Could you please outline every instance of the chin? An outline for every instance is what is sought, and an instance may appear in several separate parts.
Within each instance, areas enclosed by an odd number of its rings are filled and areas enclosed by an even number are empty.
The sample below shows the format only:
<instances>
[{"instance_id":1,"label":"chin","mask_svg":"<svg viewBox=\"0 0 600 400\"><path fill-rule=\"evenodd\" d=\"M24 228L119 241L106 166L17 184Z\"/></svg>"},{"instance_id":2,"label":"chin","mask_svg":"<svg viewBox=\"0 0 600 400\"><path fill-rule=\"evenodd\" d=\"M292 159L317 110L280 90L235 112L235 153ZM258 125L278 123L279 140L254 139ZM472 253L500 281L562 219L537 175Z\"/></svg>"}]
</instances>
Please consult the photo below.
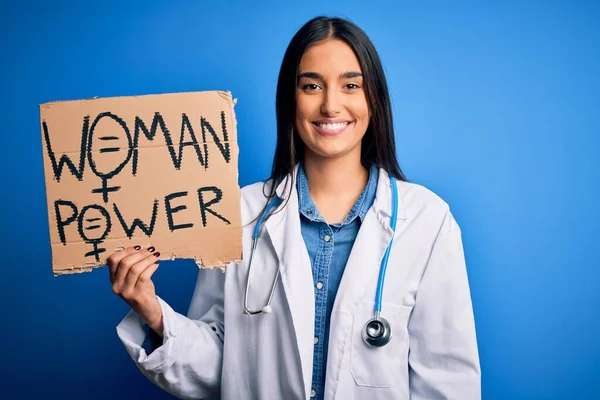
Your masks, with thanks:
<instances>
[{"instance_id":1,"label":"chin","mask_svg":"<svg viewBox=\"0 0 600 400\"><path fill-rule=\"evenodd\" d=\"M320 158L331 159L335 159L343 157L353 152L354 148L340 148L336 146L316 146L312 147L308 147L307 150L314 155Z\"/></svg>"}]
</instances>

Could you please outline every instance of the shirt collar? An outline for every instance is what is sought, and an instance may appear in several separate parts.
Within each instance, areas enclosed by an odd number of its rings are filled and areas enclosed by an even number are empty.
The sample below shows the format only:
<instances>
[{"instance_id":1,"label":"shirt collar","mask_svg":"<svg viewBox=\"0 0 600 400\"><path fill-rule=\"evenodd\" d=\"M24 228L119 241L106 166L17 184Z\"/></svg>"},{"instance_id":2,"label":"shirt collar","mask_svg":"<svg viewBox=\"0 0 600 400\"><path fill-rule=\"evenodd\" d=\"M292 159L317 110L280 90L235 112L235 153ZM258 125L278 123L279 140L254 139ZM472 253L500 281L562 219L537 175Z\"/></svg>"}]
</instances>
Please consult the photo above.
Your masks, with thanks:
<instances>
[{"instance_id":1,"label":"shirt collar","mask_svg":"<svg viewBox=\"0 0 600 400\"><path fill-rule=\"evenodd\" d=\"M373 203L376 195L379 173L378 168L373 164L369 170L369 178L367 184L345 219L341 224L334 224L341 226L351 223L357 216L362 222L366 214ZM310 195L308 183L302 163L300 163L297 175L297 187L299 202L299 212L308 219L315 222L326 222L318 210Z\"/></svg>"}]
</instances>

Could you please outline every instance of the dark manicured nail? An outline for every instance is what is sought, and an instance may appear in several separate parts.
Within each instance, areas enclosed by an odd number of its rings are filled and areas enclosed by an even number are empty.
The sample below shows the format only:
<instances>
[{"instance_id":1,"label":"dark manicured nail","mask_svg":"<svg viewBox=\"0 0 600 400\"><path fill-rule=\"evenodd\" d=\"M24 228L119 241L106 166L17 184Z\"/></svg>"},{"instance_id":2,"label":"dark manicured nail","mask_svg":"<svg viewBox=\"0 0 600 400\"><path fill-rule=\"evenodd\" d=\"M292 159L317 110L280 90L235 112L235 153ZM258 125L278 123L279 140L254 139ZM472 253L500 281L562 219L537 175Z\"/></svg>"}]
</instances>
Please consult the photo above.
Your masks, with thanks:
<instances>
[{"instance_id":1,"label":"dark manicured nail","mask_svg":"<svg viewBox=\"0 0 600 400\"><path fill-rule=\"evenodd\" d=\"M141 249L141 246L139 245L137 245L133 247L136 251Z\"/></svg>"},{"instance_id":2,"label":"dark manicured nail","mask_svg":"<svg viewBox=\"0 0 600 400\"><path fill-rule=\"evenodd\" d=\"M152 246L147 249L149 252L152 252L156 249L154 248L156 247Z\"/></svg>"},{"instance_id":3,"label":"dark manicured nail","mask_svg":"<svg viewBox=\"0 0 600 400\"><path fill-rule=\"evenodd\" d=\"M155 257L159 257L160 256L160 252L156 252L153 254Z\"/></svg>"}]
</instances>

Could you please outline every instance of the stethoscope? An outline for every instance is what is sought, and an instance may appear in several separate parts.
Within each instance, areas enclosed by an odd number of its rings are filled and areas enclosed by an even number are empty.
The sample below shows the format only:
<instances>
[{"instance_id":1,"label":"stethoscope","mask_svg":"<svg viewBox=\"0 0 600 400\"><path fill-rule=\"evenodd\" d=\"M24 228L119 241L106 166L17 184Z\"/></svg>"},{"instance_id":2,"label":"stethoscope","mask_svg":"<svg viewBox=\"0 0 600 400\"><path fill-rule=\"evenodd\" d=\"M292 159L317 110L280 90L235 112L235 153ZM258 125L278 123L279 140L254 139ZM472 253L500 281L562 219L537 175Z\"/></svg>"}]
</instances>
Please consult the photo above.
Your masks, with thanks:
<instances>
[{"instance_id":1,"label":"stethoscope","mask_svg":"<svg viewBox=\"0 0 600 400\"><path fill-rule=\"evenodd\" d=\"M373 347L381 347L386 345L390 340L392 336L392 331L389 323L385 318L381 317L382 299L385 276L396 227L398 207L398 193L395 178L390 175L390 182L392 190L392 214L390 223L390 227L392 231L392 238L389 243L382 259L379 273L374 310L374 318L367 321L362 331L362 337L366 344ZM256 310L249 309L248 304L248 298L250 275L253 257L255 252L261 229L271 212L281 204L282 199L276 195L259 217L255 226L252 237L252 241L244 299L244 313L251 315L264 314L270 314L272 311L271 303L280 275L279 267L272 283L268 299L266 305L260 309Z\"/></svg>"}]
</instances>

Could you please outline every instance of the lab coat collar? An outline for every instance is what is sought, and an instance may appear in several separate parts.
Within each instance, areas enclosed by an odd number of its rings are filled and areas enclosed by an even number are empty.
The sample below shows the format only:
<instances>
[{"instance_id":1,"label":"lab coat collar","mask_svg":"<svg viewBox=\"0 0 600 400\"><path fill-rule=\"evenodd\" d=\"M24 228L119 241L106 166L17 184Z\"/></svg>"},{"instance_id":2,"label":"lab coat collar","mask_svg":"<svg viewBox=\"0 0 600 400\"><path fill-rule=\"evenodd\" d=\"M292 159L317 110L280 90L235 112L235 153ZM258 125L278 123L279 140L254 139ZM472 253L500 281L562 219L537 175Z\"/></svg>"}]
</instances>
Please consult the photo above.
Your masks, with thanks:
<instances>
[{"instance_id":1,"label":"lab coat collar","mask_svg":"<svg viewBox=\"0 0 600 400\"><path fill-rule=\"evenodd\" d=\"M284 199L284 203L291 194L297 196L296 188L295 185L297 180L298 170L300 165L296 164L292 174L285 177L278 185L276 189L276 194L282 199Z\"/></svg>"},{"instance_id":2,"label":"lab coat collar","mask_svg":"<svg viewBox=\"0 0 600 400\"><path fill-rule=\"evenodd\" d=\"M379 170L379 176L376 196L374 201L373 208L377 213L382 215L385 220L389 221L392 215L392 194L389 176L387 172L381 168ZM405 203L404 198L399 187L398 192L398 211L397 218L403 220L407 218Z\"/></svg>"}]
</instances>

